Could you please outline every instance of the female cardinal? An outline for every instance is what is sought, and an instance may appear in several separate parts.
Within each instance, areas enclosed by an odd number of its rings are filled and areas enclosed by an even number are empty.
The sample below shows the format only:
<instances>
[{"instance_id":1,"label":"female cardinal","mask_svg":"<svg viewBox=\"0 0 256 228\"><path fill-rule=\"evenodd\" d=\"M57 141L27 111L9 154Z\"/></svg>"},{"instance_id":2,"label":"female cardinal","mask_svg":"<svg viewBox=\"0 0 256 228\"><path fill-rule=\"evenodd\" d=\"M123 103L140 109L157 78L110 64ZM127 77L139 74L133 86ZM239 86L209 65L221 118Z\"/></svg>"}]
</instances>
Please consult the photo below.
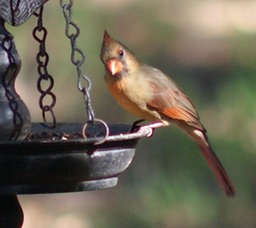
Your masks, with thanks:
<instances>
[{"instance_id":1,"label":"female cardinal","mask_svg":"<svg viewBox=\"0 0 256 228\"><path fill-rule=\"evenodd\" d=\"M143 119L153 121L159 121L164 125L175 124L189 136L192 138L199 148L203 156L206 160L216 179L220 187L228 197L232 197L236 194L234 188L227 174L212 148L207 139L206 130L200 122L198 113L190 100L176 84L167 76L159 70L150 66L144 64L138 61L134 55L121 43L112 39L105 30L100 57L106 69L105 78L106 83L110 92L119 104L126 110Z\"/></svg>"}]
</instances>

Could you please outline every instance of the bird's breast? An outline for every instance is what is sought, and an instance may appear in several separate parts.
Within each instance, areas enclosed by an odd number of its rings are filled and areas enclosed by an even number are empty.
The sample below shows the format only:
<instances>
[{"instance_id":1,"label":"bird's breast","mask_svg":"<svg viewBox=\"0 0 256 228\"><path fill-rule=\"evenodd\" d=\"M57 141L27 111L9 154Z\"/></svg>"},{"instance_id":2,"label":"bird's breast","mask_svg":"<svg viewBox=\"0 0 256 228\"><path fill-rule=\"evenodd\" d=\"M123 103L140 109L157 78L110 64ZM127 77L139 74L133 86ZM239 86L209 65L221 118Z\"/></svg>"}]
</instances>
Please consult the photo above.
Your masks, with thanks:
<instances>
[{"instance_id":1,"label":"bird's breast","mask_svg":"<svg viewBox=\"0 0 256 228\"><path fill-rule=\"evenodd\" d=\"M141 118L149 120L155 120L160 118L158 113L153 111L149 110L147 106L147 102L150 100L152 95L149 86L148 88L145 81L141 83L140 81L132 77L124 77L120 79L117 80L112 78L107 75L105 78L106 83L109 90L111 94L115 99L118 103L121 106L126 110L131 113Z\"/></svg>"}]
</instances>

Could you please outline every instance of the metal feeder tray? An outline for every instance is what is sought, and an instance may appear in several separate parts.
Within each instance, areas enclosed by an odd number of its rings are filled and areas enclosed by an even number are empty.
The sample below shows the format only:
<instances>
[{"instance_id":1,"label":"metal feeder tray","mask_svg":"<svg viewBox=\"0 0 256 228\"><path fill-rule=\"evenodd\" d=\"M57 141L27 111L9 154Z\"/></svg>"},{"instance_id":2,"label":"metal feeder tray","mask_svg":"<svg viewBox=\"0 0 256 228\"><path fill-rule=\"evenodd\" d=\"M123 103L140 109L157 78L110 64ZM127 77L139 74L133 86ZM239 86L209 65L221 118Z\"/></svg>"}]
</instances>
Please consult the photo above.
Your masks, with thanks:
<instances>
[{"instance_id":1,"label":"metal feeder tray","mask_svg":"<svg viewBox=\"0 0 256 228\"><path fill-rule=\"evenodd\" d=\"M81 132L84 125L77 123L59 123L55 130L47 128L41 123L33 123L30 136L24 141L0 142L0 194L23 194L50 193L93 190L102 189L112 187L117 185L118 175L128 167L132 160L135 153L135 147L139 139L151 135L153 131L151 127L139 127L134 133L129 133L131 125L109 125L109 136L106 137L104 143L99 144L95 143L95 139L88 138L88 140L80 136L77 132ZM101 127L96 124L90 130L91 133L102 131Z\"/></svg>"}]
</instances>

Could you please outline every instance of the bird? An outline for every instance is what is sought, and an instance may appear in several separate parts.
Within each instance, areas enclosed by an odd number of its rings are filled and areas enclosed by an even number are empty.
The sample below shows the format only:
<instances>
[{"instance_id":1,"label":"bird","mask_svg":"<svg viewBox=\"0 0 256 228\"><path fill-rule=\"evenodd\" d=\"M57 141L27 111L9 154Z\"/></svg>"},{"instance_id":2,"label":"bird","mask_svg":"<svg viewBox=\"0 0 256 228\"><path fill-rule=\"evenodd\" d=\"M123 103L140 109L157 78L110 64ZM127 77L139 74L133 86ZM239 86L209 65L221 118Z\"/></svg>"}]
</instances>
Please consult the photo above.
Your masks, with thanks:
<instances>
[{"instance_id":1,"label":"bird","mask_svg":"<svg viewBox=\"0 0 256 228\"><path fill-rule=\"evenodd\" d=\"M169 76L158 69L143 63L136 58L132 51L120 42L112 38L105 29L100 55L100 58L105 67L105 74L104 78L108 89L119 105L127 111L144 120L159 122L162 126L167 126L171 124L175 125L188 135L196 144L214 175L218 184L227 197L234 197L236 193L233 185L228 175L209 142L206 130L200 121L200 119L195 107L190 99Z\"/></svg>"}]
</instances>

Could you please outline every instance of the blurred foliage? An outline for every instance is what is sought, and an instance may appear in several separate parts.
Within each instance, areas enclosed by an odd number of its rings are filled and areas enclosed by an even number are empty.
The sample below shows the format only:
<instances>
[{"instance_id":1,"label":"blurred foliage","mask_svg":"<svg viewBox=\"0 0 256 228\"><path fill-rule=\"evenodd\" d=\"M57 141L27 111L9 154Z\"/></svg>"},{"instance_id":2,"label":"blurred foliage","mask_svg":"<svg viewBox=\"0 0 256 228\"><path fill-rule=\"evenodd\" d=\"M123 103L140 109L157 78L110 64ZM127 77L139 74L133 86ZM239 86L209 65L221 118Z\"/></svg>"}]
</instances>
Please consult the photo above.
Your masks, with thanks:
<instances>
[{"instance_id":1,"label":"blurred foliage","mask_svg":"<svg viewBox=\"0 0 256 228\"><path fill-rule=\"evenodd\" d=\"M68 209L62 213L69 213L75 216L79 216L82 221L89 220L78 227L242 227L253 227L256 223L255 193L256 187L256 178L254 173L256 160L256 107L255 103L256 93L256 64L255 40L256 36L256 22L235 19L241 15L239 9L247 11L246 18L256 6L250 1L214 1L192 1L164 0L151 2L127 0L119 1L74 1L74 20L81 28L78 44L86 53L87 58L83 69L93 82L92 97L93 105L97 117L113 123L120 122L132 123L136 118L125 112L118 107L108 93L103 82L104 68L98 57L101 45L103 32L105 28L114 37L124 43L134 51L138 58L149 64L159 68L170 75L193 100L209 133L212 144L235 185L237 192L236 199L226 199L218 187L206 164L193 143L184 134L174 127L157 130L152 138L140 140L134 161L126 172L120 176L118 186L112 189L98 192L79 194L85 203L71 213ZM48 28L47 50L50 56L49 70L55 79L54 91L58 98L56 113L59 121L86 121L86 114L81 111L82 95L76 90L76 80L75 69L70 62L70 49L68 40L64 36L64 20L57 2L49 1L45 7L45 18L44 25ZM38 94L36 87L37 78L35 57L38 47L31 34L36 22L34 17L18 28L7 26L14 35L23 66L16 84L19 93L29 107L34 121L41 121L40 111L37 106ZM86 209L89 197L95 201L96 206ZM21 202L28 206L31 199L27 197L21 197ZM76 199L75 195L64 195L62 200ZM48 207L54 203L54 197L50 198ZM30 219L25 208L25 222ZM59 215L55 214L52 223ZM39 203L32 208L40 207ZM40 196L36 199L40 202Z\"/></svg>"}]
</instances>

